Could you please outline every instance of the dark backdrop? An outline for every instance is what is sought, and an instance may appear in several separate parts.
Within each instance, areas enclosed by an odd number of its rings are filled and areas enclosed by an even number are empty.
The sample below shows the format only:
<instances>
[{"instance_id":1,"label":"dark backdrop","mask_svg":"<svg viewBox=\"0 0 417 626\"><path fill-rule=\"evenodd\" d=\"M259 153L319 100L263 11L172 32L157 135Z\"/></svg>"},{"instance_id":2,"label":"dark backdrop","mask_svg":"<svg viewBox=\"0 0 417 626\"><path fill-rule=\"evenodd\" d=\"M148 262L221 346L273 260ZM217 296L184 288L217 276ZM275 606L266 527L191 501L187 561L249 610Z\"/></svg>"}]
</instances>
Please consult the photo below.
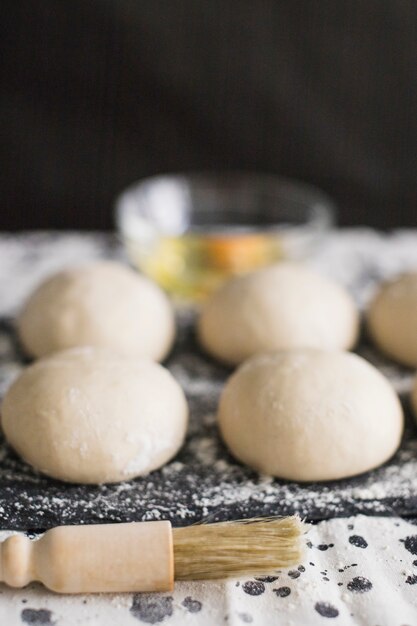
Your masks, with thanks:
<instances>
[{"instance_id":1,"label":"dark backdrop","mask_svg":"<svg viewBox=\"0 0 417 626\"><path fill-rule=\"evenodd\" d=\"M384 227L417 224L417 7L415 0L165 0L1 0L2 90L0 100L1 139L0 198L0 228L107 228L112 226L112 202L116 193L131 181L157 172L207 168L256 169L302 178L326 189L340 205L340 221L344 224L366 223Z\"/></svg>"}]
</instances>

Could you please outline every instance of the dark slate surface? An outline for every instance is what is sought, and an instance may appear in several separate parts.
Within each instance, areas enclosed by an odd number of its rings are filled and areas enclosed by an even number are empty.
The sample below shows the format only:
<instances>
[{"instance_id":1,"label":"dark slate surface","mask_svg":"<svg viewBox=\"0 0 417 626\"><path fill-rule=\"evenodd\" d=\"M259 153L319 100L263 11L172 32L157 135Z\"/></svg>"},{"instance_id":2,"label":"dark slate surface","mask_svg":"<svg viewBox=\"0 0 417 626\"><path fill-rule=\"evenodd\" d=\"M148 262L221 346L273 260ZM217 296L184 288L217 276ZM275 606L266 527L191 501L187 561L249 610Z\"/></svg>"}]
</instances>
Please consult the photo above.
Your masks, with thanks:
<instances>
[{"instance_id":1,"label":"dark slate surface","mask_svg":"<svg viewBox=\"0 0 417 626\"><path fill-rule=\"evenodd\" d=\"M147 519L168 519L179 526L205 519L210 521L295 513L312 520L363 513L369 515L402 515L413 516L417 514L417 451L416 428L408 413L406 431L401 449L393 459L383 467L360 477L331 483L309 484L290 483L261 476L235 462L220 442L213 416L222 384L230 372L204 356L196 345L191 323L183 322L176 346L167 364L184 388L190 404L191 422L186 444L176 458L164 468L146 477L122 484L95 487L66 484L39 475L18 458L3 441L0 446L0 525L2 529L40 530L61 524L119 522ZM0 384L4 389L15 368L24 361L9 320L2 320L0 327ZM389 365L389 371L397 382L411 373ZM367 346L360 350L386 368L386 363Z\"/></svg>"}]
</instances>

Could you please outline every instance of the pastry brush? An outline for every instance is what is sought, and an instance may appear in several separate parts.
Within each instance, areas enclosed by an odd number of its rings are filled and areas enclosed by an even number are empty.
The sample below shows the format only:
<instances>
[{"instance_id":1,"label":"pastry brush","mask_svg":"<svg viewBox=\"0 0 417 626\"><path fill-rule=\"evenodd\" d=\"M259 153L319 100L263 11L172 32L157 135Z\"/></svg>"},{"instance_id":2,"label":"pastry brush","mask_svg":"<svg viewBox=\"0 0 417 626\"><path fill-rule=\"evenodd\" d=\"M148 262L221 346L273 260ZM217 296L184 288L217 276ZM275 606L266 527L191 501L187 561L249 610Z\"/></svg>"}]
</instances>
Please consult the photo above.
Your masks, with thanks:
<instances>
[{"instance_id":1,"label":"pastry brush","mask_svg":"<svg viewBox=\"0 0 417 626\"><path fill-rule=\"evenodd\" d=\"M190 580L215 579L272 573L278 568L299 564L303 554L305 526L297 516L283 518L252 519L244 521L223 522L175 528L167 521L138 522L115 524L56 527L44 533L40 538L32 540L23 535L13 535L0 544L0 580L13 587L22 587L32 581L39 581L54 592L65 593L167 591L173 590L174 580Z\"/></svg>"}]
</instances>

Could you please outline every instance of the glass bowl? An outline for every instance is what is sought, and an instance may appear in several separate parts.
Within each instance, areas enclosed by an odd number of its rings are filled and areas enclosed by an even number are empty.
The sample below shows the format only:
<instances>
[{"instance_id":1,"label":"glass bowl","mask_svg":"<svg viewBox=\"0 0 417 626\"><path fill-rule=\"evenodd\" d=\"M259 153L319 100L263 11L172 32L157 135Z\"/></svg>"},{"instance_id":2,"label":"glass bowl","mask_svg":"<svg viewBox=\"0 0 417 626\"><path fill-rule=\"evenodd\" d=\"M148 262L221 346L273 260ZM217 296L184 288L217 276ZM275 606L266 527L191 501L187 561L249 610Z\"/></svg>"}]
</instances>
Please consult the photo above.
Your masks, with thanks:
<instances>
[{"instance_id":1,"label":"glass bowl","mask_svg":"<svg viewBox=\"0 0 417 626\"><path fill-rule=\"evenodd\" d=\"M243 273L283 260L302 260L307 258L333 223L335 210L332 201L320 190L300 182L271 175L232 173L201 173L165 175L144 179L127 188L116 200L116 223L131 263L176 298L191 301L200 301L230 276Z\"/></svg>"}]
</instances>

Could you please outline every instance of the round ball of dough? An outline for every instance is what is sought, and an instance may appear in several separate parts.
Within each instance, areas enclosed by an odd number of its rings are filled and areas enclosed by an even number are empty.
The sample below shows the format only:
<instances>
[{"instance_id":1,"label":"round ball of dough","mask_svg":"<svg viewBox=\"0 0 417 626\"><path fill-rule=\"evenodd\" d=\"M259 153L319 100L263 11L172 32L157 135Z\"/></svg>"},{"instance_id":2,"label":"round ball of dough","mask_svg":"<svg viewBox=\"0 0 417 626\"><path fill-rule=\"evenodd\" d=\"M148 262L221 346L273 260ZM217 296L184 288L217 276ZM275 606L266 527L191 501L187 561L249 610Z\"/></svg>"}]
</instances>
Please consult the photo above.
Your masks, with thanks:
<instances>
[{"instance_id":1,"label":"round ball of dough","mask_svg":"<svg viewBox=\"0 0 417 626\"><path fill-rule=\"evenodd\" d=\"M18 332L22 343L27 352L36 357L77 346L88 345L108 348L126 355L149 357L154 360L162 360L171 348L175 333L174 314L169 300L157 285L121 263L102 261L59 272L41 284L29 299L18 320Z\"/></svg>"},{"instance_id":2,"label":"round ball of dough","mask_svg":"<svg viewBox=\"0 0 417 626\"><path fill-rule=\"evenodd\" d=\"M108 483L126 480L145 474L163 465L177 453L185 437L188 415L187 405L182 389L166 369L152 361L128 358L103 349L81 347L53 354L38 361L24 370L8 391L4 399L2 409L2 426L7 440L20 456L38 470L57 479L80 483Z\"/></svg>"},{"instance_id":3,"label":"round ball of dough","mask_svg":"<svg viewBox=\"0 0 417 626\"><path fill-rule=\"evenodd\" d=\"M417 421L417 377L416 375L411 393L411 404L414 411L414 415Z\"/></svg>"},{"instance_id":4,"label":"round ball of dough","mask_svg":"<svg viewBox=\"0 0 417 626\"><path fill-rule=\"evenodd\" d=\"M198 325L198 333L201 344L213 357L230 364L237 364L257 353L273 350L307 347L327 349L350 349L357 339L359 320L358 311L350 295L340 286L300 265L293 263L281 263L229 281L213 295L203 308Z\"/></svg>"},{"instance_id":5,"label":"round ball of dough","mask_svg":"<svg viewBox=\"0 0 417 626\"><path fill-rule=\"evenodd\" d=\"M403 413L398 397L387 380L369 363L355 354L346 352L332 352L310 349L301 349L254 356L241 366L227 383L221 398L218 420L223 439L236 458L262 473L297 481L317 481L338 479L355 475L376 467L391 457L399 445L403 427Z\"/></svg>"},{"instance_id":6,"label":"round ball of dough","mask_svg":"<svg viewBox=\"0 0 417 626\"><path fill-rule=\"evenodd\" d=\"M417 367L417 272L405 274L394 280L384 283L376 294L369 307L367 318L369 331L376 345L389 356L400 363L413 367Z\"/></svg>"}]
</instances>

